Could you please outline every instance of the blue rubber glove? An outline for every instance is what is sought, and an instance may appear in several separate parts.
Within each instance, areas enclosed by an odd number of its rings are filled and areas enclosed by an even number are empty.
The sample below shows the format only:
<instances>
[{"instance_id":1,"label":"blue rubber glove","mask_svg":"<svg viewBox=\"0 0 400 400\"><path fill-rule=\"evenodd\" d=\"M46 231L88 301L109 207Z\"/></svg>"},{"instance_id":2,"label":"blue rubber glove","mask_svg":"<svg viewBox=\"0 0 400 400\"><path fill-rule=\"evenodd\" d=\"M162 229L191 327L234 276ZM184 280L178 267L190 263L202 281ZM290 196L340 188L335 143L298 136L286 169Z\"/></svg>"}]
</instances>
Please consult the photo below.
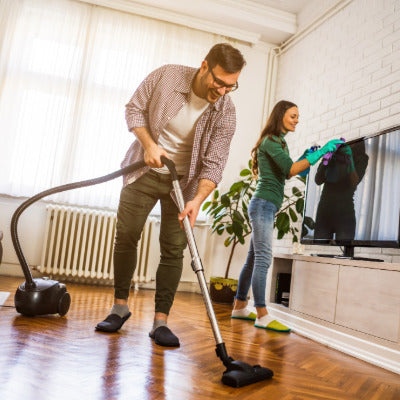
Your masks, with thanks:
<instances>
[{"instance_id":1,"label":"blue rubber glove","mask_svg":"<svg viewBox=\"0 0 400 400\"><path fill-rule=\"evenodd\" d=\"M296 162L300 161L306 157L307 155L311 153L311 149L306 149L302 155L296 160Z\"/></svg>"},{"instance_id":2,"label":"blue rubber glove","mask_svg":"<svg viewBox=\"0 0 400 400\"><path fill-rule=\"evenodd\" d=\"M308 155L315 151L318 147L316 146L314 146L310 148L305 150L301 157L300 156L296 162L303 160ZM310 168L307 168L307 169L299 173L298 175L302 177L306 177L308 174L310 170Z\"/></svg>"},{"instance_id":3,"label":"blue rubber glove","mask_svg":"<svg viewBox=\"0 0 400 400\"><path fill-rule=\"evenodd\" d=\"M344 143L342 140L334 139L332 140L331 140L327 143L321 148L312 153L308 154L305 158L309 161L311 165L313 165L322 157L327 153L330 152L335 152L337 149L337 145L340 145Z\"/></svg>"}]
</instances>

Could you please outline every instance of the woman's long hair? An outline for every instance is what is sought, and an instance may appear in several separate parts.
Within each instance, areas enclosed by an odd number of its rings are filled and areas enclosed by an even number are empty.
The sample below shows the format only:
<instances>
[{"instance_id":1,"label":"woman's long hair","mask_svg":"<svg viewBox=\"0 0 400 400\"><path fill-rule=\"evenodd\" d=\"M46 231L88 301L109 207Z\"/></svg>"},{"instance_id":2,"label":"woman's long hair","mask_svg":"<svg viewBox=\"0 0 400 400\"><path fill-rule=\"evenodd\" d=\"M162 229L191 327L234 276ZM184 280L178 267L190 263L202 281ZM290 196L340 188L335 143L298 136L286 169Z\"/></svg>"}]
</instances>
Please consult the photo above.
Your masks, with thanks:
<instances>
[{"instance_id":1,"label":"woman's long hair","mask_svg":"<svg viewBox=\"0 0 400 400\"><path fill-rule=\"evenodd\" d=\"M251 151L252 163L252 172L255 179L258 175L258 159L257 152L258 148L266 136L271 140L278 142L278 138L279 138L283 131L283 118L287 110L293 107L297 107L297 105L289 101L282 100L277 103L274 107L262 132L255 146ZM283 143L283 149L285 146Z\"/></svg>"}]
</instances>

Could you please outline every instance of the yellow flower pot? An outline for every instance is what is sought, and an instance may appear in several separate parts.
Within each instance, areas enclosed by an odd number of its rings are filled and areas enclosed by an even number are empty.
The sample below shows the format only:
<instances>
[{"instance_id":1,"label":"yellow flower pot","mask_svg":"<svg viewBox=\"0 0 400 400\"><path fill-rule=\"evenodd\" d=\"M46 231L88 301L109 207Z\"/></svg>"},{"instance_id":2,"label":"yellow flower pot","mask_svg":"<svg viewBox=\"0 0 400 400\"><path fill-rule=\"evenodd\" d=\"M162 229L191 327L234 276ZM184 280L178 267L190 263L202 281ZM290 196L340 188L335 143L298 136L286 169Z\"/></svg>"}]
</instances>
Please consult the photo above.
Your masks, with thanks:
<instances>
[{"instance_id":1,"label":"yellow flower pot","mask_svg":"<svg viewBox=\"0 0 400 400\"><path fill-rule=\"evenodd\" d=\"M227 279L219 277L210 277L210 296L212 301L216 303L225 304L233 304L234 296L236 295L238 280L234 279Z\"/></svg>"}]
</instances>

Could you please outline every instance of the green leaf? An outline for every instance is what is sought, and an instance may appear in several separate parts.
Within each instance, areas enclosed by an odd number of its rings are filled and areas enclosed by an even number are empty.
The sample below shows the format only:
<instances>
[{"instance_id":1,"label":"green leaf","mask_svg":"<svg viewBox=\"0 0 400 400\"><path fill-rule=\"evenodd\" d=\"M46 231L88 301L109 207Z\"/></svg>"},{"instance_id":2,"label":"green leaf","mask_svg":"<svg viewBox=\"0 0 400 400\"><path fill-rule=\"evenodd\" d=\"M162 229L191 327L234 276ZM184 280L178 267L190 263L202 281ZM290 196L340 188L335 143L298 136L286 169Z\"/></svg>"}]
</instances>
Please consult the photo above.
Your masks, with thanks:
<instances>
[{"instance_id":1,"label":"green leaf","mask_svg":"<svg viewBox=\"0 0 400 400\"><path fill-rule=\"evenodd\" d=\"M292 242L293 243L299 242L298 241L297 235L293 235Z\"/></svg>"},{"instance_id":2,"label":"green leaf","mask_svg":"<svg viewBox=\"0 0 400 400\"><path fill-rule=\"evenodd\" d=\"M204 211L208 208L209 208L212 203L210 202L212 201L209 201L205 202L202 208L202 211Z\"/></svg>"},{"instance_id":3,"label":"green leaf","mask_svg":"<svg viewBox=\"0 0 400 400\"><path fill-rule=\"evenodd\" d=\"M289 210L290 218L291 218L293 222L297 222L298 218L297 215L294 210L290 207Z\"/></svg>"},{"instance_id":4,"label":"green leaf","mask_svg":"<svg viewBox=\"0 0 400 400\"><path fill-rule=\"evenodd\" d=\"M300 214L302 215L303 214L304 206L304 198L299 198L296 202L296 211Z\"/></svg>"},{"instance_id":5,"label":"green leaf","mask_svg":"<svg viewBox=\"0 0 400 400\"><path fill-rule=\"evenodd\" d=\"M219 213L215 213L214 216L215 219L219 219L224 216L227 215L228 209L225 207L221 206L221 207L218 212Z\"/></svg>"},{"instance_id":6,"label":"green leaf","mask_svg":"<svg viewBox=\"0 0 400 400\"><path fill-rule=\"evenodd\" d=\"M235 210L233 212L233 220L236 221L242 222L244 221L244 217L243 216L239 211Z\"/></svg>"},{"instance_id":7,"label":"green leaf","mask_svg":"<svg viewBox=\"0 0 400 400\"><path fill-rule=\"evenodd\" d=\"M306 216L303 221L304 225L305 225L312 230L314 229L315 225L315 224L312 218Z\"/></svg>"},{"instance_id":8,"label":"green leaf","mask_svg":"<svg viewBox=\"0 0 400 400\"><path fill-rule=\"evenodd\" d=\"M233 235L229 237L224 241L224 245L225 247L229 247L229 246L233 240L234 239L234 235Z\"/></svg>"},{"instance_id":9,"label":"green leaf","mask_svg":"<svg viewBox=\"0 0 400 400\"><path fill-rule=\"evenodd\" d=\"M222 204L217 207L211 210L210 215L215 216L213 217L218 216L219 212L225 208Z\"/></svg>"},{"instance_id":10,"label":"green leaf","mask_svg":"<svg viewBox=\"0 0 400 400\"><path fill-rule=\"evenodd\" d=\"M226 214L222 214L215 218L213 224L214 224L221 221Z\"/></svg>"},{"instance_id":11,"label":"green leaf","mask_svg":"<svg viewBox=\"0 0 400 400\"><path fill-rule=\"evenodd\" d=\"M252 175L252 171L251 173L250 169L244 169L240 172L240 176L243 176L241 177Z\"/></svg>"},{"instance_id":12,"label":"green leaf","mask_svg":"<svg viewBox=\"0 0 400 400\"><path fill-rule=\"evenodd\" d=\"M278 240L282 239L285 234L285 232L280 230L278 230L277 240L278 238Z\"/></svg>"},{"instance_id":13,"label":"green leaf","mask_svg":"<svg viewBox=\"0 0 400 400\"><path fill-rule=\"evenodd\" d=\"M233 231L236 236L240 237L243 233L243 229L242 224L236 221L234 221L232 225Z\"/></svg>"},{"instance_id":14,"label":"green leaf","mask_svg":"<svg viewBox=\"0 0 400 400\"><path fill-rule=\"evenodd\" d=\"M225 207L229 207L231 202L229 196L226 194L225 194L221 196L221 204Z\"/></svg>"},{"instance_id":15,"label":"green leaf","mask_svg":"<svg viewBox=\"0 0 400 400\"><path fill-rule=\"evenodd\" d=\"M231 194L231 195L237 192L240 192L244 184L243 181L239 181L232 184L229 190L229 194Z\"/></svg>"},{"instance_id":16,"label":"green leaf","mask_svg":"<svg viewBox=\"0 0 400 400\"><path fill-rule=\"evenodd\" d=\"M213 228L212 232L217 232L217 234L221 235L223 232L225 228L223 224L218 224L217 226Z\"/></svg>"},{"instance_id":17,"label":"green leaf","mask_svg":"<svg viewBox=\"0 0 400 400\"><path fill-rule=\"evenodd\" d=\"M218 199L219 195L219 190L215 190L214 193L214 197L213 195L214 200Z\"/></svg>"},{"instance_id":18,"label":"green leaf","mask_svg":"<svg viewBox=\"0 0 400 400\"><path fill-rule=\"evenodd\" d=\"M293 187L292 190L293 195L297 196L295 197L299 197L303 196L303 194L297 187Z\"/></svg>"},{"instance_id":19,"label":"green leaf","mask_svg":"<svg viewBox=\"0 0 400 400\"><path fill-rule=\"evenodd\" d=\"M285 233L289 232L290 222L288 214L287 214L283 212L279 212L276 219L276 225L279 231L283 231Z\"/></svg>"},{"instance_id":20,"label":"green leaf","mask_svg":"<svg viewBox=\"0 0 400 400\"><path fill-rule=\"evenodd\" d=\"M213 199L212 204L209 211L207 212L209 213L219 205L219 202L214 200Z\"/></svg>"}]
</instances>

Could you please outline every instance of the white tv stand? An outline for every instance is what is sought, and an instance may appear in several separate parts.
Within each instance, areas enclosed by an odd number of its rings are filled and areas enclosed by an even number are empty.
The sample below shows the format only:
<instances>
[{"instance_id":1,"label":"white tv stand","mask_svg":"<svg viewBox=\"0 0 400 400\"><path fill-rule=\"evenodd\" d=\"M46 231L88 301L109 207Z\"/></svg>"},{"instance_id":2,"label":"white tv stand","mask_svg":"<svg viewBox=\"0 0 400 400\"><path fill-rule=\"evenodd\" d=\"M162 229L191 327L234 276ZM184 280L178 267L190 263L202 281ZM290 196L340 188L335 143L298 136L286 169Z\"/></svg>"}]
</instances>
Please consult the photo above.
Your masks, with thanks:
<instances>
[{"instance_id":1,"label":"white tv stand","mask_svg":"<svg viewBox=\"0 0 400 400\"><path fill-rule=\"evenodd\" d=\"M293 331L358 358L400 374L400 263L377 262L297 255L277 254L274 258L267 280L267 292L268 308L271 315L291 327ZM276 303L275 294L278 273L291 273L291 281L289 303L288 307Z\"/></svg>"}]
</instances>

